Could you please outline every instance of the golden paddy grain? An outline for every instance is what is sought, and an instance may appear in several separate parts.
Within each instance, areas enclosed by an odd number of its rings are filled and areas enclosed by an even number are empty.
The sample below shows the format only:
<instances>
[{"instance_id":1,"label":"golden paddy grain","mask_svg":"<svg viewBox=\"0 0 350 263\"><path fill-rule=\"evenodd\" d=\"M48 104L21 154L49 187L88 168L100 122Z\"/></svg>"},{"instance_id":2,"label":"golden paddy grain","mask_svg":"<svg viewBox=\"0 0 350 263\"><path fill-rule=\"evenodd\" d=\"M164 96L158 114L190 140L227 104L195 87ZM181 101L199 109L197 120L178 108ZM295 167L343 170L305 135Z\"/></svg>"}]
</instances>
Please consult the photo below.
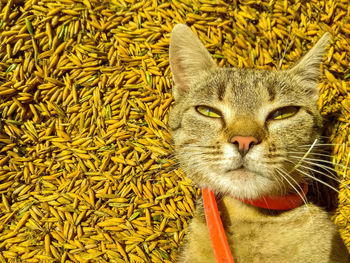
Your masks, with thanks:
<instances>
[{"instance_id":1,"label":"golden paddy grain","mask_svg":"<svg viewBox=\"0 0 350 263\"><path fill-rule=\"evenodd\" d=\"M172 103L168 48L171 29L177 23L187 23L205 44L220 66L267 68L287 67L302 56L326 30L334 37L324 60L319 106L323 115L334 120L331 141L337 145L334 150L334 161L345 166L349 164L349 142L350 101L348 94L350 75L349 64L350 8L347 0L292 2L284 0L268 1L211 1L207 0L179 1L146 0L142 1L32 0L0 1L0 223L0 262L173 262L182 243L188 222L194 210L194 202L200 193L177 167L172 156L173 146L167 127L168 113ZM340 204L334 219L341 229L342 236L350 248L350 229L348 221L350 217L349 190L341 186ZM339 170L339 177L345 185L350 182L347 170Z\"/></svg>"}]
</instances>

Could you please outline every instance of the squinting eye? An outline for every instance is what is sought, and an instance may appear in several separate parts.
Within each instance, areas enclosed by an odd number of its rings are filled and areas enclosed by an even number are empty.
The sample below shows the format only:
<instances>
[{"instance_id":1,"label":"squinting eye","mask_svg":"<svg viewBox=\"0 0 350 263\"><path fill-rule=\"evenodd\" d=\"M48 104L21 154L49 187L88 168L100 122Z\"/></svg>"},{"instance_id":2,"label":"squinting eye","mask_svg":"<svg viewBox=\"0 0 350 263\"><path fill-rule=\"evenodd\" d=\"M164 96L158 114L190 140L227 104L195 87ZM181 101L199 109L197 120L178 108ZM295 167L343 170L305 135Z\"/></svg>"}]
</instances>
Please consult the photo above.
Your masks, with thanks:
<instances>
[{"instance_id":1,"label":"squinting eye","mask_svg":"<svg viewBox=\"0 0 350 263\"><path fill-rule=\"evenodd\" d=\"M214 109L210 107L204 106L197 106L196 109L199 113L205 116L213 118L221 118L221 113L217 110Z\"/></svg>"},{"instance_id":2,"label":"squinting eye","mask_svg":"<svg viewBox=\"0 0 350 263\"><path fill-rule=\"evenodd\" d=\"M288 118L293 116L298 112L299 108L300 107L293 106L290 106L286 107L280 108L270 113L268 119L278 120Z\"/></svg>"}]
</instances>

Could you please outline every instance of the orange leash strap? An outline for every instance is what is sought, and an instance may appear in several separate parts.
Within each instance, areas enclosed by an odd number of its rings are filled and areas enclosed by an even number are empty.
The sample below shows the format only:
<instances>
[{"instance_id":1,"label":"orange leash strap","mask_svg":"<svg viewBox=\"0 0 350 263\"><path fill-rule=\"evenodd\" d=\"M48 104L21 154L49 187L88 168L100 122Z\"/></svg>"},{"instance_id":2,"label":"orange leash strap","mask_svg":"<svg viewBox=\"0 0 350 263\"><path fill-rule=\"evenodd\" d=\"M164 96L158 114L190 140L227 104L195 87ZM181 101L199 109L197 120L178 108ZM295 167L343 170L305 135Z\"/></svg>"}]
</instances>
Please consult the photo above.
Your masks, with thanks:
<instances>
[{"instance_id":1,"label":"orange leash strap","mask_svg":"<svg viewBox=\"0 0 350 263\"><path fill-rule=\"evenodd\" d=\"M216 200L213 192L206 188L202 188L202 194L204 205L205 214L207 225L213 248L215 257L217 263L235 263L231 253L226 237L222 223L217 206Z\"/></svg>"}]
</instances>

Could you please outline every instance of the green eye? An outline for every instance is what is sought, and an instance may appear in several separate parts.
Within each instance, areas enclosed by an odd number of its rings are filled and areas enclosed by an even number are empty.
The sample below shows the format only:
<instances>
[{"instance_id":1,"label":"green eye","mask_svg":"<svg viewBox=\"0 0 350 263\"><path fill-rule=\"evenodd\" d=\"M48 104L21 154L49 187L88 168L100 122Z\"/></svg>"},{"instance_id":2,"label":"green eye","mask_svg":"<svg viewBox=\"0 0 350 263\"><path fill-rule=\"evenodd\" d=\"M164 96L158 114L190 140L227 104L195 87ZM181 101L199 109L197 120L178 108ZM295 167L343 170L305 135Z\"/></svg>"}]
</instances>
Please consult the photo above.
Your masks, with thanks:
<instances>
[{"instance_id":1,"label":"green eye","mask_svg":"<svg viewBox=\"0 0 350 263\"><path fill-rule=\"evenodd\" d=\"M279 120L283 119L288 118L294 115L298 112L299 108L300 107L293 106L290 106L286 107L280 108L276 110L271 113L268 119Z\"/></svg>"},{"instance_id":2,"label":"green eye","mask_svg":"<svg viewBox=\"0 0 350 263\"><path fill-rule=\"evenodd\" d=\"M213 118L221 118L221 113L217 110L214 109L210 107L204 106L197 106L196 109L199 113L205 116Z\"/></svg>"}]
</instances>

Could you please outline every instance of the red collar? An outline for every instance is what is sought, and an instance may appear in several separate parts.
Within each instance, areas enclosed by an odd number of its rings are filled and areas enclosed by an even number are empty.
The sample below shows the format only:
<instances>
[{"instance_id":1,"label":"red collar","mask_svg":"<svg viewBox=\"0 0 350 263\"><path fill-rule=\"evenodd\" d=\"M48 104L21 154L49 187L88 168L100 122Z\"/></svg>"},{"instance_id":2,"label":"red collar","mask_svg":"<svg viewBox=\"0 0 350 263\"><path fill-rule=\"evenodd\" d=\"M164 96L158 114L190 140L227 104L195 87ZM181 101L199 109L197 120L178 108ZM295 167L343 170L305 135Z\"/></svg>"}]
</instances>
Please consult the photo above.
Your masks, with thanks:
<instances>
[{"instance_id":1,"label":"red collar","mask_svg":"<svg viewBox=\"0 0 350 263\"><path fill-rule=\"evenodd\" d=\"M211 239L215 257L217 263L234 263L234 260L230 250L222 223L219 213L214 193L210 189L203 188L202 193L204 205L205 215L209 232L210 237ZM242 202L255 206L275 210L290 210L295 208L299 206L303 203L303 199L308 191L308 186L306 183L302 183L300 193L292 194L276 198L268 197L252 200L245 199L241 199Z\"/></svg>"},{"instance_id":2,"label":"red collar","mask_svg":"<svg viewBox=\"0 0 350 263\"><path fill-rule=\"evenodd\" d=\"M308 187L307 183L303 182L300 186L300 192L279 197L263 197L259 199L238 199L241 201L247 204L262 208L273 210L291 210L298 207L304 203L305 198L306 194L308 191Z\"/></svg>"}]
</instances>

